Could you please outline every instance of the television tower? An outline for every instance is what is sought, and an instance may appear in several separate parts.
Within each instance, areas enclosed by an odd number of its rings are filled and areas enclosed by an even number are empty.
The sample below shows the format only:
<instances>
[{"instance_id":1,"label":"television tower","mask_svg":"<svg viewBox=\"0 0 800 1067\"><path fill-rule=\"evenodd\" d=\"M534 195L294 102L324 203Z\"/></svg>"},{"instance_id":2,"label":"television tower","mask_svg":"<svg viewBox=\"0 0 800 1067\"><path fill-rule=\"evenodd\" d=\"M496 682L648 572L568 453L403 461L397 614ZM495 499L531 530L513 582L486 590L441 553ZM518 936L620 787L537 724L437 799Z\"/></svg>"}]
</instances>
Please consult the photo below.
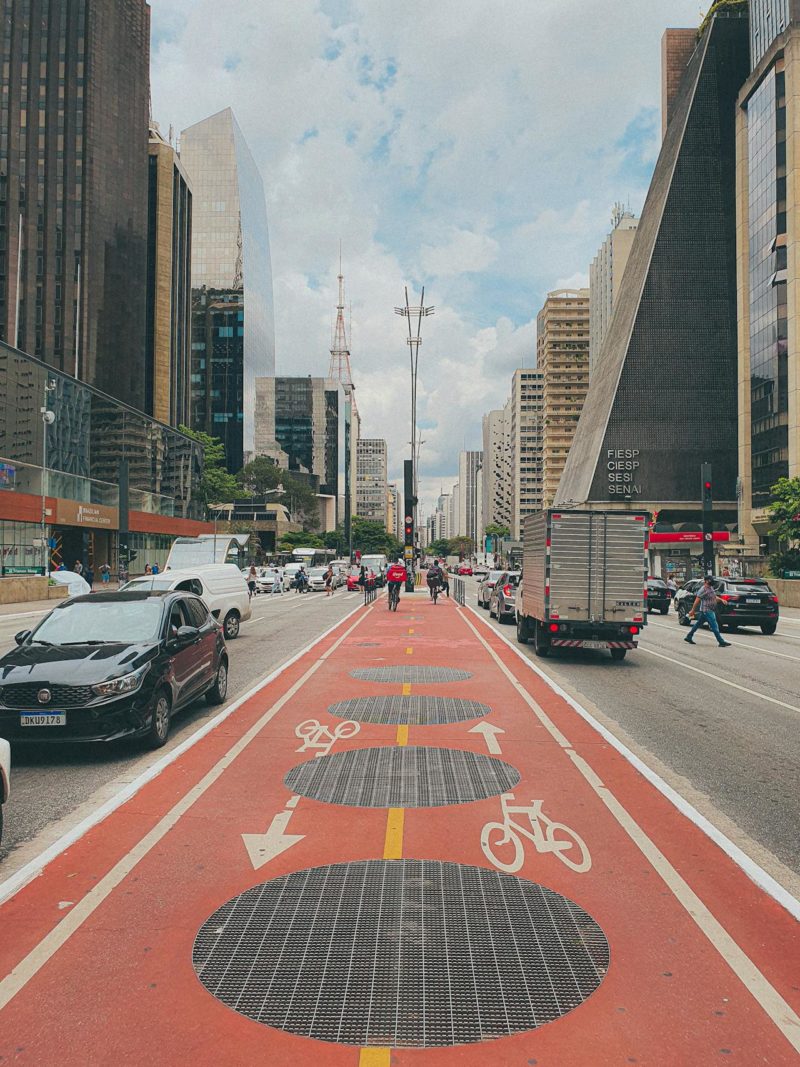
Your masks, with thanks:
<instances>
[{"instance_id":1,"label":"television tower","mask_svg":"<svg viewBox=\"0 0 800 1067\"><path fill-rule=\"evenodd\" d=\"M330 352L331 357L328 378L340 382L349 391L354 390L350 360L350 352L347 341L344 311L345 307L344 294L344 277L342 271L341 244L340 242L340 256L338 280L338 296L337 313Z\"/></svg>"}]
</instances>

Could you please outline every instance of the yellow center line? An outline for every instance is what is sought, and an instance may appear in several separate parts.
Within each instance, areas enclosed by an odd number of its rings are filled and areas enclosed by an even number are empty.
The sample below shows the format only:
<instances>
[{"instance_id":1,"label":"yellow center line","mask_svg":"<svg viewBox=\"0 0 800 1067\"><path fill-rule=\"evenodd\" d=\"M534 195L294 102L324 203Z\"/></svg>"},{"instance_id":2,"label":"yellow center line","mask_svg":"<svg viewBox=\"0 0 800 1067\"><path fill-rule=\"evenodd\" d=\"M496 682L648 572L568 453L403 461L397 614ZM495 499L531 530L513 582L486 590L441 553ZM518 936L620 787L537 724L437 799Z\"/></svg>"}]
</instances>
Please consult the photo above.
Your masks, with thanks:
<instances>
[{"instance_id":1,"label":"yellow center line","mask_svg":"<svg viewBox=\"0 0 800 1067\"><path fill-rule=\"evenodd\" d=\"M406 746L408 743L409 726L405 724L403 725L398 725L397 730L397 736L396 738L398 746Z\"/></svg>"},{"instance_id":2,"label":"yellow center line","mask_svg":"<svg viewBox=\"0 0 800 1067\"><path fill-rule=\"evenodd\" d=\"M402 692L402 696L407 696L411 695L411 683L403 683Z\"/></svg>"},{"instance_id":3,"label":"yellow center line","mask_svg":"<svg viewBox=\"0 0 800 1067\"><path fill-rule=\"evenodd\" d=\"M413 628L409 628L408 630L408 634L411 635L415 633L415 631Z\"/></svg>"},{"instance_id":4,"label":"yellow center line","mask_svg":"<svg viewBox=\"0 0 800 1067\"><path fill-rule=\"evenodd\" d=\"M362 1048L360 1052L359 1063L359 1067L390 1067L391 1059L391 1049L387 1048Z\"/></svg>"},{"instance_id":5,"label":"yellow center line","mask_svg":"<svg viewBox=\"0 0 800 1067\"><path fill-rule=\"evenodd\" d=\"M383 859L402 859L403 844L404 808L392 808L388 810Z\"/></svg>"},{"instance_id":6,"label":"yellow center line","mask_svg":"<svg viewBox=\"0 0 800 1067\"><path fill-rule=\"evenodd\" d=\"M411 655L413 651L412 647L407 647L406 649L406 653L407 655Z\"/></svg>"}]
</instances>

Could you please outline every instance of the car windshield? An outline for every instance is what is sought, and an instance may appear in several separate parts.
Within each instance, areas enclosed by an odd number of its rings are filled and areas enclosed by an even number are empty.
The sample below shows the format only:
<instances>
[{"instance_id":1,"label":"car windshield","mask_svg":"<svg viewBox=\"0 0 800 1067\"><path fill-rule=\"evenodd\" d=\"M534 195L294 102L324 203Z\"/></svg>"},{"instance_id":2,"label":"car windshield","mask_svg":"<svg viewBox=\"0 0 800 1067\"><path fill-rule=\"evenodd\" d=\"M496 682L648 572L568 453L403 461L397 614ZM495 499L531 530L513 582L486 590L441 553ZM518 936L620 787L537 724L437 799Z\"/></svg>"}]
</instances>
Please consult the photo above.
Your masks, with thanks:
<instances>
[{"instance_id":1,"label":"car windshield","mask_svg":"<svg viewBox=\"0 0 800 1067\"><path fill-rule=\"evenodd\" d=\"M162 603L160 599L136 600L121 600L102 601L76 601L56 609L37 627L32 636L32 641L52 644L107 643L111 642L136 643L154 640L158 636L162 615Z\"/></svg>"},{"instance_id":2,"label":"car windshield","mask_svg":"<svg viewBox=\"0 0 800 1067\"><path fill-rule=\"evenodd\" d=\"M324 576L327 572L327 567L316 567L311 569L309 573L310 577L319 577Z\"/></svg>"},{"instance_id":3,"label":"car windshield","mask_svg":"<svg viewBox=\"0 0 800 1067\"><path fill-rule=\"evenodd\" d=\"M506 576L506 580L505 584L509 585L513 587L517 587L519 583L520 579L520 574L518 573L516 574L510 574Z\"/></svg>"},{"instance_id":4,"label":"car windshield","mask_svg":"<svg viewBox=\"0 0 800 1067\"><path fill-rule=\"evenodd\" d=\"M164 577L156 576L152 577L148 576L134 579L121 587L121 591L128 590L156 590L169 591L174 580L174 576L166 575Z\"/></svg>"},{"instance_id":5,"label":"car windshield","mask_svg":"<svg viewBox=\"0 0 800 1067\"><path fill-rule=\"evenodd\" d=\"M666 584L663 580L659 579L648 579L648 588L657 589L666 588Z\"/></svg>"},{"instance_id":6,"label":"car windshield","mask_svg":"<svg viewBox=\"0 0 800 1067\"><path fill-rule=\"evenodd\" d=\"M503 572L497 570L493 570L489 572L486 580L490 582L496 582Z\"/></svg>"},{"instance_id":7,"label":"car windshield","mask_svg":"<svg viewBox=\"0 0 800 1067\"><path fill-rule=\"evenodd\" d=\"M726 583L728 591L738 594L770 594L771 590L767 583L763 582L733 583Z\"/></svg>"}]
</instances>

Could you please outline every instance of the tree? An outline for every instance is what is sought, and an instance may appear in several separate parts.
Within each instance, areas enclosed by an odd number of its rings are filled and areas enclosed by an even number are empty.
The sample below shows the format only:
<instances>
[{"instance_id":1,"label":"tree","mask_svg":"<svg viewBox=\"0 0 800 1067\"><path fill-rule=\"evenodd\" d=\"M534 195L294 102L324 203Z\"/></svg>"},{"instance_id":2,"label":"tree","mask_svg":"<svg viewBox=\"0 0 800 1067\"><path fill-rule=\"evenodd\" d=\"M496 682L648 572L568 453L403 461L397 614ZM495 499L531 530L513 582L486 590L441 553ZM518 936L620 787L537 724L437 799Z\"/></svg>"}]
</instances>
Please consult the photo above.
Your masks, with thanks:
<instances>
[{"instance_id":1,"label":"tree","mask_svg":"<svg viewBox=\"0 0 800 1067\"><path fill-rule=\"evenodd\" d=\"M451 554L458 555L462 557L471 555L474 549L474 541L465 535L460 534L451 540Z\"/></svg>"},{"instance_id":2,"label":"tree","mask_svg":"<svg viewBox=\"0 0 800 1067\"><path fill-rule=\"evenodd\" d=\"M313 530L319 526L319 508L316 495L308 485L290 472L277 467L272 461L265 457L257 457L240 470L236 477L239 490L238 499L268 500L270 497L286 506L292 519L302 525L305 530ZM281 495L268 492L282 485L285 492Z\"/></svg>"},{"instance_id":3,"label":"tree","mask_svg":"<svg viewBox=\"0 0 800 1067\"><path fill-rule=\"evenodd\" d=\"M767 507L772 521L772 527L769 532L778 538L780 544L779 551L770 556L770 569L774 575L780 577L785 570L796 571L800 570L800 477L779 479L771 489L772 499Z\"/></svg>"},{"instance_id":4,"label":"tree","mask_svg":"<svg viewBox=\"0 0 800 1067\"><path fill-rule=\"evenodd\" d=\"M485 534L490 537L498 539L501 539L510 537L510 531L508 527L504 525L496 523L489 523L485 529Z\"/></svg>"},{"instance_id":5,"label":"tree","mask_svg":"<svg viewBox=\"0 0 800 1067\"><path fill-rule=\"evenodd\" d=\"M295 548L302 547L321 548L325 547L321 538L315 534L307 531L297 531L284 534L278 547L280 551L291 551Z\"/></svg>"},{"instance_id":6,"label":"tree","mask_svg":"<svg viewBox=\"0 0 800 1067\"><path fill-rule=\"evenodd\" d=\"M396 557L402 554L402 545L394 536L388 533L382 523L355 516L352 520L352 530L353 548L360 551L364 554L383 554Z\"/></svg>"},{"instance_id":7,"label":"tree","mask_svg":"<svg viewBox=\"0 0 800 1067\"><path fill-rule=\"evenodd\" d=\"M198 495L205 505L230 502L236 499L238 485L235 477L226 470L224 445L220 438L213 437L201 431L195 431L181 424L178 429L203 447L203 470Z\"/></svg>"},{"instance_id":8,"label":"tree","mask_svg":"<svg viewBox=\"0 0 800 1067\"><path fill-rule=\"evenodd\" d=\"M427 548L428 554L437 557L446 557L451 554L451 543L449 539L441 538L430 543Z\"/></svg>"}]
</instances>

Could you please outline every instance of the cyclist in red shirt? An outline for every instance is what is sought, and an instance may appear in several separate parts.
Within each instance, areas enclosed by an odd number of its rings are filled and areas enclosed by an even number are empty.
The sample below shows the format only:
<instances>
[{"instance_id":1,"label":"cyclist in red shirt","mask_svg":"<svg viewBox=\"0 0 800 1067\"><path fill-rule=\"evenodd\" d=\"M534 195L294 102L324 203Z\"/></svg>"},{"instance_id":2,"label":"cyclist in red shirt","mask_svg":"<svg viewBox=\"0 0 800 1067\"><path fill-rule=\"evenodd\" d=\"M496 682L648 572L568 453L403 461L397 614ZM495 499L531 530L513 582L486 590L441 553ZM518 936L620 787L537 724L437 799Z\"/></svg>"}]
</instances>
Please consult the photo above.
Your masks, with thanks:
<instances>
[{"instance_id":1,"label":"cyclist in red shirt","mask_svg":"<svg viewBox=\"0 0 800 1067\"><path fill-rule=\"evenodd\" d=\"M389 567L386 574L386 582L388 587L389 597L389 607L392 611L399 601L401 587L406 583L408 576L406 567L402 560L398 560Z\"/></svg>"}]
</instances>

